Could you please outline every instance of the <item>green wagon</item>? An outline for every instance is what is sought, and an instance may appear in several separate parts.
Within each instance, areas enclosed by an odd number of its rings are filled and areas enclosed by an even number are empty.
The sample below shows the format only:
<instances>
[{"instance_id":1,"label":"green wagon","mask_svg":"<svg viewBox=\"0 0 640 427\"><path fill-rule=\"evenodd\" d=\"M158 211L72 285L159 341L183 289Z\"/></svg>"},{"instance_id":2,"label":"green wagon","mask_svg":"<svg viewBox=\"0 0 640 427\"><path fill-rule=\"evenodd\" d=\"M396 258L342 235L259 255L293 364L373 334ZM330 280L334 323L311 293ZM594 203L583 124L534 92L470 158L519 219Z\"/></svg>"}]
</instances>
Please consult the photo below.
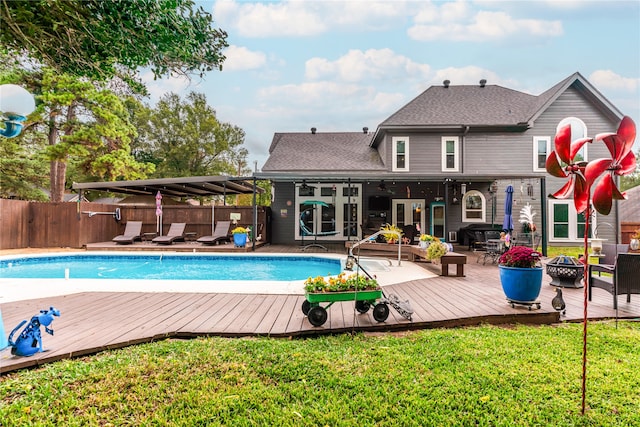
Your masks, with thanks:
<instances>
[{"instance_id":1,"label":"green wagon","mask_svg":"<svg viewBox=\"0 0 640 427\"><path fill-rule=\"evenodd\" d=\"M326 321L328 317L327 309L336 302L345 301L355 301L355 309L360 313L366 313L373 306L373 316L376 321L383 322L389 317L389 308L387 302L377 301L382 298L382 289L376 290L337 292L309 293L304 294L306 298L302 305L302 311L308 318L311 324L315 326L322 326ZM320 303L329 303L323 307Z\"/></svg>"}]
</instances>

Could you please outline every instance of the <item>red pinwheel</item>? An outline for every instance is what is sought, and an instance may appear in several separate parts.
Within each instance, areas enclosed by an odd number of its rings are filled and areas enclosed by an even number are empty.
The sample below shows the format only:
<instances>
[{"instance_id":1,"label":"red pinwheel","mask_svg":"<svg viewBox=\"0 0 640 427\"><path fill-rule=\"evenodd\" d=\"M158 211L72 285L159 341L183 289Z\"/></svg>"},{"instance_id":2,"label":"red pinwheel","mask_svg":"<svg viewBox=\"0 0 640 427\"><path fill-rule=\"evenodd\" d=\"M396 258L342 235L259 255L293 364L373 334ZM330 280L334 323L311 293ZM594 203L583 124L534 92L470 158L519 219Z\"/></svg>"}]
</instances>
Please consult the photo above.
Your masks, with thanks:
<instances>
[{"instance_id":1,"label":"red pinwheel","mask_svg":"<svg viewBox=\"0 0 640 427\"><path fill-rule=\"evenodd\" d=\"M577 212L581 213L585 211L587 207L589 198L589 189L584 174L587 162L582 161L574 162L575 156L585 144L593 141L593 138L582 138L572 142L571 133L571 126L569 124L559 129L555 137L555 150L551 152L546 161L546 171L553 176L561 178L565 178L569 175L569 180L562 188L552 195L553 198L565 199L569 197L574 193L574 202Z\"/></svg>"},{"instance_id":2,"label":"red pinwheel","mask_svg":"<svg viewBox=\"0 0 640 427\"><path fill-rule=\"evenodd\" d=\"M584 174L589 188L601 175L605 174L593 189L593 202L595 210L604 215L609 215L613 199L626 199L626 194L619 191L614 180L614 175L625 175L634 171L636 167L636 159L632 149L636 135L636 125L630 117L625 116L619 125L617 133L606 133L596 135L595 140L602 140L611 154L611 159L598 159L591 162L586 166Z\"/></svg>"}]
</instances>

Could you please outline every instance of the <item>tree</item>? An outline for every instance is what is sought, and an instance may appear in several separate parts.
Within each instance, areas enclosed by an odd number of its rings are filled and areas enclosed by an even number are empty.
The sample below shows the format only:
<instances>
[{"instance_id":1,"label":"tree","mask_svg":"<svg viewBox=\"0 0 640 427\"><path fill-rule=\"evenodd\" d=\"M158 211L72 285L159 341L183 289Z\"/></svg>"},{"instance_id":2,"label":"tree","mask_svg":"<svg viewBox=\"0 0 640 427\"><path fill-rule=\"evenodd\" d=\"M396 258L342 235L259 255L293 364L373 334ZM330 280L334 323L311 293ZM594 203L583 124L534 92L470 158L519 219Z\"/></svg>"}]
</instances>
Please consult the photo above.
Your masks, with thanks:
<instances>
[{"instance_id":1,"label":"tree","mask_svg":"<svg viewBox=\"0 0 640 427\"><path fill-rule=\"evenodd\" d=\"M107 180L144 178L155 169L153 165L137 162L131 154L130 141L137 133L130 122L128 112L119 98L111 91L98 87L91 82L66 74L61 74L51 69L45 69L41 71L22 74L23 80L19 82L28 88L37 98L37 108L24 130L25 138L30 138L46 148L41 152L50 163L49 180L51 201L58 202L63 200L69 164L76 175L86 179L102 179Z\"/></svg>"},{"instance_id":2,"label":"tree","mask_svg":"<svg viewBox=\"0 0 640 427\"><path fill-rule=\"evenodd\" d=\"M628 175L620 176L620 190L625 191L630 188L640 185L640 149L636 154L636 171Z\"/></svg>"},{"instance_id":3,"label":"tree","mask_svg":"<svg viewBox=\"0 0 640 427\"><path fill-rule=\"evenodd\" d=\"M236 175L238 164L246 164L247 150L242 147L244 140L244 131L238 127L228 123L221 122L217 119L215 110L208 106L205 95L191 92L184 103L177 94L171 93L164 96L154 108L143 109L130 104L130 110L139 135L131 145L137 159L155 163L157 167L154 176L158 178L171 177L217 175Z\"/></svg>"},{"instance_id":4,"label":"tree","mask_svg":"<svg viewBox=\"0 0 640 427\"><path fill-rule=\"evenodd\" d=\"M227 47L226 32L212 27L213 17L201 8L194 9L194 0L0 0L0 43L7 49L26 54L30 57L63 73L87 77L93 80L106 80L121 73L126 74L131 78L139 67L149 67L156 77L171 74L188 75L195 72L202 76L205 72L221 68L225 58L221 51Z\"/></svg>"}]
</instances>

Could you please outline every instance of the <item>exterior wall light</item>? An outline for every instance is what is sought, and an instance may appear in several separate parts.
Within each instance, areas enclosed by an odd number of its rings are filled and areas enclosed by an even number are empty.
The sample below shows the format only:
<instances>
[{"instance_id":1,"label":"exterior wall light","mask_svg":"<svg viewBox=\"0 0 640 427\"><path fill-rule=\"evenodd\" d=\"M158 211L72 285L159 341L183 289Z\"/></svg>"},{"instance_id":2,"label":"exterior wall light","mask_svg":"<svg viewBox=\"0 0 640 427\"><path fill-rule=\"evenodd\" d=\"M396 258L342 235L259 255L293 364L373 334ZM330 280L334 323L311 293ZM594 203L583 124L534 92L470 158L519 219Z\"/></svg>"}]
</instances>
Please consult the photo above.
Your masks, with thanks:
<instances>
[{"instance_id":1,"label":"exterior wall light","mask_svg":"<svg viewBox=\"0 0 640 427\"><path fill-rule=\"evenodd\" d=\"M35 110L35 100L32 94L22 87L12 84L0 85L0 118L4 125L4 129L0 129L0 135L9 138L19 135L23 128L23 123L28 115Z\"/></svg>"}]
</instances>

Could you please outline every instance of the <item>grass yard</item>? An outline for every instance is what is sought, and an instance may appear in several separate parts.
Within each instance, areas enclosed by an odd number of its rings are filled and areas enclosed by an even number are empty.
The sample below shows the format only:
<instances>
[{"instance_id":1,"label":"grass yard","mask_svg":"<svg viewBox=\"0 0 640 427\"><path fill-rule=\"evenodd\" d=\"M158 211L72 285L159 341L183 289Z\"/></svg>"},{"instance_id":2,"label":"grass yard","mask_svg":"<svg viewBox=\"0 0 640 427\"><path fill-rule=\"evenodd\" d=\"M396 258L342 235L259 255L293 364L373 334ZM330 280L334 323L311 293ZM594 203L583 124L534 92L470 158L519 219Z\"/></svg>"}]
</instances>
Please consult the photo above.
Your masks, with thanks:
<instances>
[{"instance_id":1,"label":"grass yard","mask_svg":"<svg viewBox=\"0 0 640 427\"><path fill-rule=\"evenodd\" d=\"M207 338L182 341L170 340L101 353L95 356L49 364L41 368L9 374L0 378L0 423L4 426L47 425L80 426L133 425L206 426L352 426L369 425L394 426L621 426L640 425L640 400L637 393L640 382L640 323L621 322L616 329L615 323L591 323L589 327L588 413L580 416L581 380L582 324L534 327L518 326L507 328L488 326L459 329L427 330L399 334L326 336L302 339L249 338L245 339Z\"/></svg>"}]
</instances>

